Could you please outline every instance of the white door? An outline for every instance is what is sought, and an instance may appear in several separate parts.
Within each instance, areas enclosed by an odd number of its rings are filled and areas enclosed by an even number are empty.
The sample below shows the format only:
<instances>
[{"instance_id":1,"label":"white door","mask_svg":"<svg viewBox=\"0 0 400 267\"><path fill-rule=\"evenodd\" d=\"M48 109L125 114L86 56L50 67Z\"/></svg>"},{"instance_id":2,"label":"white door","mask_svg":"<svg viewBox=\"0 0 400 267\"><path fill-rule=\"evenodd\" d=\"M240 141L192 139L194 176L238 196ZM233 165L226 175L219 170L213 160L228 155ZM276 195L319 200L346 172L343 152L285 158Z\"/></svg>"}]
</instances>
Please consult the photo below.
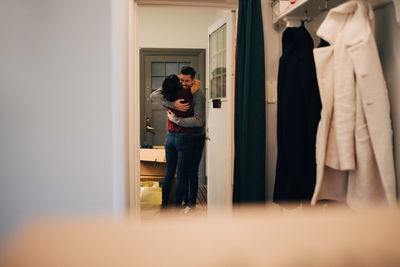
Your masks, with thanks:
<instances>
[{"instance_id":1,"label":"white door","mask_svg":"<svg viewBox=\"0 0 400 267\"><path fill-rule=\"evenodd\" d=\"M208 191L208 212L221 211L230 211L232 206L233 176L234 144L233 134L234 132L234 82L235 60L236 34L236 11L229 11L227 15L219 20L209 27L208 33L209 37L209 70L208 68L209 77L207 84L207 121L206 164Z\"/></svg>"}]
</instances>

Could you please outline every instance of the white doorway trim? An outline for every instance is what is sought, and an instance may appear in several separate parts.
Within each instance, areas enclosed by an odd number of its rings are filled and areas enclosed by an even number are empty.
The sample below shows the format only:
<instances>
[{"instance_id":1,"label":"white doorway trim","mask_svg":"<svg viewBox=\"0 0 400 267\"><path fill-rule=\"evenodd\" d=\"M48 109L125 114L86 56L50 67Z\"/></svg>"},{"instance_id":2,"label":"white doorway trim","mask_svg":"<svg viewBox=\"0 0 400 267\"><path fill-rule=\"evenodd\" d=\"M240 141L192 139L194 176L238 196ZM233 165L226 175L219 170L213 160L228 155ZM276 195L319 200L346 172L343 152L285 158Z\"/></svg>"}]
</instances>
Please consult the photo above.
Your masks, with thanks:
<instances>
[{"instance_id":1,"label":"white doorway trim","mask_svg":"<svg viewBox=\"0 0 400 267\"><path fill-rule=\"evenodd\" d=\"M174 1L164 0L155 1L151 0L129 0L128 29L128 72L128 106L127 110L128 128L128 185L129 203L128 216L132 216L135 218L140 218L140 143L140 83L139 79L140 75L139 62L139 55L137 27L138 5L173 6L214 7L228 9L238 9L237 0L203 0L198 1L194 0L179 0Z\"/></svg>"},{"instance_id":2,"label":"white doorway trim","mask_svg":"<svg viewBox=\"0 0 400 267\"><path fill-rule=\"evenodd\" d=\"M129 0L128 29L128 107L127 111L128 125L128 174L129 178L128 180L129 208L128 215L137 218L141 217L140 216L140 149L139 151L140 143L140 95L139 72L139 52L137 38L137 3L133 0Z\"/></svg>"}]
</instances>

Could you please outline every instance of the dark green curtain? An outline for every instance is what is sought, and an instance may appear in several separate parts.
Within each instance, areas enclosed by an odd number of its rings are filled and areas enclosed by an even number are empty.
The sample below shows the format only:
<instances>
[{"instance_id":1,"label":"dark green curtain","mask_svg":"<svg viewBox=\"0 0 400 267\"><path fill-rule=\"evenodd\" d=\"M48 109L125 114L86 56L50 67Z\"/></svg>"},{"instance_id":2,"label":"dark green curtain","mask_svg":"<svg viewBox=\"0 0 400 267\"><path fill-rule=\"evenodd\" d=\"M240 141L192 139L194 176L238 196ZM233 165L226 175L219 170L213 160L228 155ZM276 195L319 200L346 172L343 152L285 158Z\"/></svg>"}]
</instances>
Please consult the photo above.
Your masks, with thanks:
<instances>
[{"instance_id":1,"label":"dark green curtain","mask_svg":"<svg viewBox=\"0 0 400 267\"><path fill-rule=\"evenodd\" d=\"M265 202L265 146L266 142L265 109L265 76L264 43L261 4L261 0L239 0L236 66L235 121L235 145L234 178L233 199L234 203L248 203Z\"/></svg>"}]
</instances>

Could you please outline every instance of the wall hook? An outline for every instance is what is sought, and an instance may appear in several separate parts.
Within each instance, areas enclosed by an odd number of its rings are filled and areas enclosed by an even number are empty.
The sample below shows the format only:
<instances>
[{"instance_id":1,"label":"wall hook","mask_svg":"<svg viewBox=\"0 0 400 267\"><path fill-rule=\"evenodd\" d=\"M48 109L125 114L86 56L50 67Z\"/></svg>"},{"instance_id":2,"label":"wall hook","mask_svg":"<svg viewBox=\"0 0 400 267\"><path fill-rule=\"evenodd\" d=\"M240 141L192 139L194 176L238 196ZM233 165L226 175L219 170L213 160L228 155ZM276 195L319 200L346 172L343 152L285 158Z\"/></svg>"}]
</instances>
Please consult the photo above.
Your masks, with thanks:
<instances>
[{"instance_id":1,"label":"wall hook","mask_svg":"<svg viewBox=\"0 0 400 267\"><path fill-rule=\"evenodd\" d=\"M319 10L322 12L328 11L329 10L328 5L328 0L325 0L324 2L324 6L322 7L320 3L319 8Z\"/></svg>"},{"instance_id":2,"label":"wall hook","mask_svg":"<svg viewBox=\"0 0 400 267\"><path fill-rule=\"evenodd\" d=\"M395 12L397 23L399 23L400 25L400 0L393 0L393 4L394 6Z\"/></svg>"},{"instance_id":3,"label":"wall hook","mask_svg":"<svg viewBox=\"0 0 400 267\"><path fill-rule=\"evenodd\" d=\"M304 12L304 15L301 19L301 21L305 22L303 21L310 23L308 22L312 22L312 20L311 16L308 15L308 11L307 8Z\"/></svg>"}]
</instances>

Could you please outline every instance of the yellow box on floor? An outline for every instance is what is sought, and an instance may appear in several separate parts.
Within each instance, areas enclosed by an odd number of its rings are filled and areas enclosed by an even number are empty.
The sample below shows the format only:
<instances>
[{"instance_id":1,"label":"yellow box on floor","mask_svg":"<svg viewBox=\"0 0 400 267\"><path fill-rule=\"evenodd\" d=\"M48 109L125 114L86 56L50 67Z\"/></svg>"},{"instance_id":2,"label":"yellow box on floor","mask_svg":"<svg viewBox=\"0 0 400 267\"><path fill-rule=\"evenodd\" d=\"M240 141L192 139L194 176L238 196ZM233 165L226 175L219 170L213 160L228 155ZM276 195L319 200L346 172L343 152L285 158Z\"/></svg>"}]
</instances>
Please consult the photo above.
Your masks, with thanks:
<instances>
[{"instance_id":1,"label":"yellow box on floor","mask_svg":"<svg viewBox=\"0 0 400 267\"><path fill-rule=\"evenodd\" d=\"M158 182L146 181L148 182L141 182L140 201L141 207L158 206L160 206L162 201L161 202L162 194L161 192L162 190Z\"/></svg>"}]
</instances>

